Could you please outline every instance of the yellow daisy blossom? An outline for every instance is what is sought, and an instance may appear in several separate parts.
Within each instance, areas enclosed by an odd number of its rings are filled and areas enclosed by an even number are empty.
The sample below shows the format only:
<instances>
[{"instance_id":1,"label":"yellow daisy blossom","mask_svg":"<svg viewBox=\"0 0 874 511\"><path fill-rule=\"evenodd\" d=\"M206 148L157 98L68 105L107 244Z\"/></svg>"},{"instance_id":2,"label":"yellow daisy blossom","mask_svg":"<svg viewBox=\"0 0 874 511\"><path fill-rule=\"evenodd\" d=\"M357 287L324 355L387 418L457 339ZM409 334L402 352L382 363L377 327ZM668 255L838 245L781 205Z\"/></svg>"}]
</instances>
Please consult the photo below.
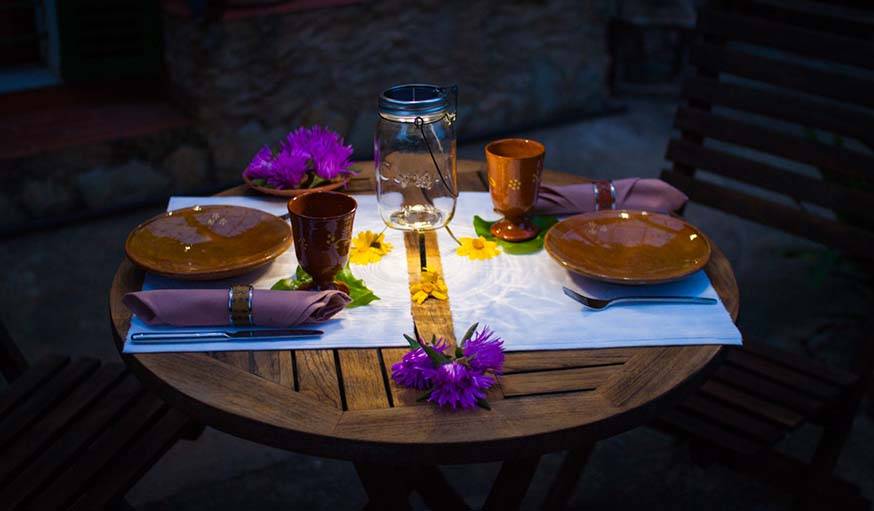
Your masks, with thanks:
<instances>
[{"instance_id":1,"label":"yellow daisy blossom","mask_svg":"<svg viewBox=\"0 0 874 511\"><path fill-rule=\"evenodd\" d=\"M384 240L384 233L377 234L369 230L359 232L353 240L350 249L350 261L354 264L364 265L377 262L385 255L391 251L392 245Z\"/></svg>"},{"instance_id":2,"label":"yellow daisy blossom","mask_svg":"<svg viewBox=\"0 0 874 511\"><path fill-rule=\"evenodd\" d=\"M457 253L462 256L465 256L472 260L479 259L489 259L495 257L500 254L500 249L496 242L487 240L482 235L476 238L464 237L459 239L461 246L457 248Z\"/></svg>"},{"instance_id":3,"label":"yellow daisy blossom","mask_svg":"<svg viewBox=\"0 0 874 511\"><path fill-rule=\"evenodd\" d=\"M440 300L448 300L448 289L440 273L429 268L421 271L420 283L410 285L410 291L414 302L421 304L430 297Z\"/></svg>"}]
</instances>

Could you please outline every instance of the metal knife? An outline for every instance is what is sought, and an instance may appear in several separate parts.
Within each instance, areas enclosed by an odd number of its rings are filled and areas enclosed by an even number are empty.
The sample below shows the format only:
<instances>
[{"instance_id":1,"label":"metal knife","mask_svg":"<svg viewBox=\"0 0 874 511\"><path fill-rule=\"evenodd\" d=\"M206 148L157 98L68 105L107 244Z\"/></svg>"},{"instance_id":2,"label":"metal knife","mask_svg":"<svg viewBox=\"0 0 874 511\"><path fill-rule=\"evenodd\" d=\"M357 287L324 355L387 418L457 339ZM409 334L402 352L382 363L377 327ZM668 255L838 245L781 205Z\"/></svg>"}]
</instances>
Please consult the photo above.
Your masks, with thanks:
<instances>
[{"instance_id":1,"label":"metal knife","mask_svg":"<svg viewBox=\"0 0 874 511\"><path fill-rule=\"evenodd\" d=\"M229 341L260 341L285 340L290 338L311 337L317 337L322 335L324 331L304 329L278 329L272 330L211 331L187 332L139 332L131 335L131 342L139 344L180 343L214 342Z\"/></svg>"}]
</instances>

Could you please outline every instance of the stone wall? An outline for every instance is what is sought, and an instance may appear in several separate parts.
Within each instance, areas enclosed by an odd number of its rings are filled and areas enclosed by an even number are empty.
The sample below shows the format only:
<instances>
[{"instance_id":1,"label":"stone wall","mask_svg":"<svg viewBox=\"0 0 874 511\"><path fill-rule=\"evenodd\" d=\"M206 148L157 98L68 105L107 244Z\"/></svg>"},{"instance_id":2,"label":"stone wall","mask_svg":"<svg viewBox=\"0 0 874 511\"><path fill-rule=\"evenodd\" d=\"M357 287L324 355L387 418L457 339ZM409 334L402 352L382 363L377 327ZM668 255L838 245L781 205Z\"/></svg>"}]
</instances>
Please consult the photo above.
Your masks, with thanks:
<instances>
[{"instance_id":1,"label":"stone wall","mask_svg":"<svg viewBox=\"0 0 874 511\"><path fill-rule=\"evenodd\" d=\"M298 125L324 124L340 132L355 149L354 158L367 159L371 156L378 93L393 84L415 82L460 85L459 132L462 141L532 127L549 121L602 110L607 94L607 28L619 0L508 0L500 2L367 0L351 5L245 17L228 20L202 19L166 12L164 18L166 68L169 80L195 118L192 126L129 139L96 143L0 162L0 236L16 232L30 225L51 224L147 202L159 202L171 194L202 194L240 182L241 172L261 145L275 143Z\"/></svg>"},{"instance_id":2,"label":"stone wall","mask_svg":"<svg viewBox=\"0 0 874 511\"><path fill-rule=\"evenodd\" d=\"M219 178L236 178L258 146L274 142L298 125L324 124L342 133L355 148L357 159L370 157L378 93L392 84L415 82L445 84L458 83L460 90L459 127L462 140L533 126L571 114L599 111L606 97L608 60L606 31L610 17L615 14L615 0L511 0L496 2L373 0L354 5L231 20L209 21L166 15L165 20L166 61L171 81L187 96L212 151Z\"/></svg>"}]
</instances>

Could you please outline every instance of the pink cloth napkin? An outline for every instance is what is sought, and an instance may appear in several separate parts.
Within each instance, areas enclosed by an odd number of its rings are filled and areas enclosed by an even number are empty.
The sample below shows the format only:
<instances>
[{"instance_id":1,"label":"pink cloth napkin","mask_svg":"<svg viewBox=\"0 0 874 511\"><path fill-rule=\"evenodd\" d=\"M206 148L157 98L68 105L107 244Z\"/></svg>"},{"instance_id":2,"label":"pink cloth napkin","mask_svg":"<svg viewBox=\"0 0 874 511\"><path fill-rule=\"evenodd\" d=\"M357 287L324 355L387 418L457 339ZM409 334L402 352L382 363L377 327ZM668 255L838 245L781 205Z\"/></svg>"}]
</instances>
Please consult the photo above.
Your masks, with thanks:
<instances>
[{"instance_id":1,"label":"pink cloth napkin","mask_svg":"<svg viewBox=\"0 0 874 511\"><path fill-rule=\"evenodd\" d=\"M228 307L228 289L207 289L193 290L167 289L127 293L122 302L145 323L152 325L163 324L177 326L230 326ZM306 323L316 323L328 320L352 300L348 295L340 291L285 291L255 290L253 294L253 323L259 326L285 327Z\"/></svg>"},{"instance_id":2,"label":"pink cloth napkin","mask_svg":"<svg viewBox=\"0 0 874 511\"><path fill-rule=\"evenodd\" d=\"M615 191L615 209L627 209L660 212L669 212L677 210L687 202L688 198L685 194L660 179L628 178L612 181ZM541 185L535 210L537 214L565 215L596 211L594 187L591 183L560 186Z\"/></svg>"}]
</instances>

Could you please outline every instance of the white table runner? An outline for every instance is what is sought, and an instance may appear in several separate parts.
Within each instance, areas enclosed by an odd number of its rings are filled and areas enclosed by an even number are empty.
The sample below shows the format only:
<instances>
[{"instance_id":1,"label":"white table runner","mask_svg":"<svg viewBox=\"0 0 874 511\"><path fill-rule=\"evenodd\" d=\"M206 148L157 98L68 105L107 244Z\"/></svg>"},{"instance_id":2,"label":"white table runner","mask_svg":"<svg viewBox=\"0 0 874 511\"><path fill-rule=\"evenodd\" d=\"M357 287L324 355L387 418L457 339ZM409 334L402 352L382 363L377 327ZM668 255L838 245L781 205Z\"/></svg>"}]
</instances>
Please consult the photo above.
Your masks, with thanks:
<instances>
[{"instance_id":1,"label":"white table runner","mask_svg":"<svg viewBox=\"0 0 874 511\"><path fill-rule=\"evenodd\" d=\"M561 288L566 286L593 297L608 298L632 294L695 296L719 298L703 270L678 282L649 286L628 286L609 284L583 278L562 268L544 251L527 255L502 255L489 260L471 261L455 253L455 242L442 230L438 239L455 331L463 333L472 322L489 325L504 339L506 351L525 350L712 344L741 345L741 336L721 302L711 305L669 304L638 304L616 305L602 311L590 311L564 295ZM491 221L498 219L488 193L463 193L459 199L452 225L453 232L458 236L475 236L472 221L474 214Z\"/></svg>"},{"instance_id":2,"label":"white table runner","mask_svg":"<svg viewBox=\"0 0 874 511\"><path fill-rule=\"evenodd\" d=\"M493 259L472 261L455 254L455 242L443 230L438 237L456 335L461 335L472 322L490 326L504 339L506 351L528 350L708 344L741 345L741 336L721 302L714 305L654 304L642 305L618 305L602 311L588 311L561 293L562 284L600 298L627 294L672 294L718 298L706 274L701 272L679 282L654 286L632 287L606 284L579 277L566 271L554 262L545 251L529 255L501 255ZM150 326L133 317L124 353L293 349L355 348L408 346L401 335L412 330L405 249L402 232L386 230L386 238L395 248L378 263L366 266L352 265L354 275L364 280L380 299L367 306L343 311L329 321L316 327L326 332L321 338L274 341L226 341L215 343L182 343L170 345L131 344L130 335L137 332L174 331L201 331L209 329ZM298 265L292 248L267 267L252 273L224 281L190 282L167 279L147 274L143 289L200 287L225 288L238 283L252 283L256 288L267 289L278 280L290 276ZM459 236L475 236L471 222L474 215L496 220L488 193L461 193L451 229ZM286 213L285 200L255 197L173 197L167 208L172 210L196 205L229 204L252 207L279 215ZM355 196L359 204L354 225L354 233L366 229L378 232L385 226L379 217L375 196Z\"/></svg>"},{"instance_id":3,"label":"white table runner","mask_svg":"<svg viewBox=\"0 0 874 511\"><path fill-rule=\"evenodd\" d=\"M413 331L408 285L407 266L403 236L399 231L386 230L386 241L393 244L393 250L379 262L371 265L352 265L352 273L359 278L380 298L367 306L344 310L325 323L304 326L325 331L321 337L268 341L225 341L210 343L179 343L160 345L130 343L130 336L135 332L193 331L215 330L217 328L195 327L185 328L147 325L134 316L123 351L127 353L256 350L319 349L350 347L362 348L396 346L409 346L401 334ZM298 264L292 247L269 265L252 273L221 281L179 281L146 274L143 290L166 288L226 288L235 284L251 284L258 289L268 289L279 280L293 275ZM287 213L286 200L255 197L171 197L167 210L172 210L199 205L229 204L254 208L278 215ZM375 196L356 196L358 207L354 223L354 233L367 229L380 233L385 226L378 214ZM232 331L236 329L228 326L220 329Z\"/></svg>"}]
</instances>

